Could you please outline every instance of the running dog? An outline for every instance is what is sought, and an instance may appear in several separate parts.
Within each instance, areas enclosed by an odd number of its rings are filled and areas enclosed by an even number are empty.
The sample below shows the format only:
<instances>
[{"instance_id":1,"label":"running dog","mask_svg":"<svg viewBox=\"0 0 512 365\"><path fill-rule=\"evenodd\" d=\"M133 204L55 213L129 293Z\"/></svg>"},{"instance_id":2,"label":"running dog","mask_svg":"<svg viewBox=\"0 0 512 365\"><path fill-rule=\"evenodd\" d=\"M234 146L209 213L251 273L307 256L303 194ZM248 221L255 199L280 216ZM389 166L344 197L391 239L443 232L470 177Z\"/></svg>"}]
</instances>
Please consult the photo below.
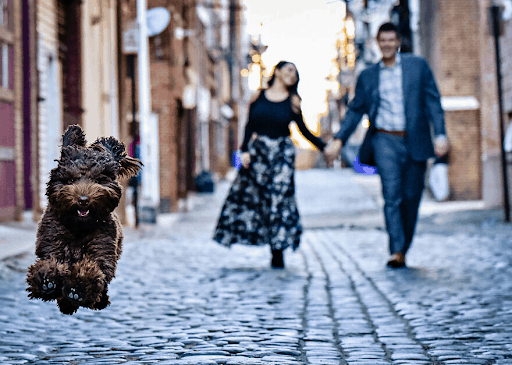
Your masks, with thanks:
<instances>
[{"instance_id":1,"label":"running dog","mask_svg":"<svg viewBox=\"0 0 512 365\"><path fill-rule=\"evenodd\" d=\"M51 171L46 193L48 200L48 205L39 224L35 251L37 258L36 262L28 268L26 281L28 285L29 298L47 301L56 300L61 313L72 315L80 306L98 310L105 309L110 303L107 293L108 285L115 275L118 260L121 254L123 234L121 224L114 211L120 201L123 190L117 179L136 175L142 167L142 162L138 159L127 156L124 144L113 137L99 138L88 146L82 129L77 124L69 127L63 136L63 142L58 166Z\"/></svg>"}]
</instances>

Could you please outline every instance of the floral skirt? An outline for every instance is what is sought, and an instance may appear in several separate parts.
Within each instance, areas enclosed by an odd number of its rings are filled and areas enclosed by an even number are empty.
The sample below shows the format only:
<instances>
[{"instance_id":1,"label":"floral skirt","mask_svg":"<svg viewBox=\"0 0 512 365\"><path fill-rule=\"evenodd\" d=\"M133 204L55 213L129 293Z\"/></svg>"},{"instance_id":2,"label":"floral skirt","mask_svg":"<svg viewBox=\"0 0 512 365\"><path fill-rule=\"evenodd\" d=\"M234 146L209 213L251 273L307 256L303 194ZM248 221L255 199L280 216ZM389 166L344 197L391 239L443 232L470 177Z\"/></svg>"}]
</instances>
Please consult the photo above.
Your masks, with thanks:
<instances>
[{"instance_id":1,"label":"floral skirt","mask_svg":"<svg viewBox=\"0 0 512 365\"><path fill-rule=\"evenodd\" d=\"M295 158L295 147L289 137L281 137L274 139L264 136L257 136L249 145L249 151L251 155L251 163L248 169L241 168L232 186L222 209L213 238L217 242L228 247L232 244L262 245L269 244L273 250L281 250L290 246L295 250L299 245L302 230L295 198L294 178Z\"/></svg>"}]
</instances>

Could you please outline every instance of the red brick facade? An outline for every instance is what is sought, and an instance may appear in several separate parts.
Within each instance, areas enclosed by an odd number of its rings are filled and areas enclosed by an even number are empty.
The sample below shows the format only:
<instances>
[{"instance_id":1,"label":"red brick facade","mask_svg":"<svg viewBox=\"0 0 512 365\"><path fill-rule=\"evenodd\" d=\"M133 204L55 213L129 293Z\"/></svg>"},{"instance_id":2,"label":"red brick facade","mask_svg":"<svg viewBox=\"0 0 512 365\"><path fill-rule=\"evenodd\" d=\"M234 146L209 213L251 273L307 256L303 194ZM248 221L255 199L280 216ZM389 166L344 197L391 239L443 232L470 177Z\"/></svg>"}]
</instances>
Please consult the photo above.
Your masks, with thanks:
<instances>
[{"instance_id":1,"label":"red brick facade","mask_svg":"<svg viewBox=\"0 0 512 365\"><path fill-rule=\"evenodd\" d=\"M450 1L426 0L421 2L420 16L421 52L428 60L435 75L444 102L450 100L456 104L461 102L456 99L463 97L472 97L480 100L481 89L480 50L480 33L479 20L481 15L477 0L454 0ZM445 110L447 135L453 147L450 152L449 177L452 200L473 200L482 198L481 138L480 109L468 110L466 106L460 105Z\"/></svg>"},{"instance_id":2,"label":"red brick facade","mask_svg":"<svg viewBox=\"0 0 512 365\"><path fill-rule=\"evenodd\" d=\"M174 30L181 21L180 11L172 5L176 1L150 0L148 4L148 8L160 6L167 8L171 14L171 23L162 33L155 37L150 37L150 78L152 107L153 111L159 115L159 121L160 153L159 157L160 179L160 210L165 213L178 210L178 173L179 141L178 134L181 112L181 101L184 84L184 67L182 41L177 39L174 35Z\"/></svg>"},{"instance_id":3,"label":"red brick facade","mask_svg":"<svg viewBox=\"0 0 512 365\"><path fill-rule=\"evenodd\" d=\"M171 13L171 22L161 34L150 38L150 77L152 112L158 114L159 122L160 212L165 213L180 210L180 200L187 197L188 192L195 190L194 179L203 169L221 177L225 176L231 165L231 155L236 144L237 114L227 120L221 112L221 107L225 105L232 106L232 110L238 110L232 103L239 102L231 99L230 80L234 77L240 78L238 71L231 73L226 58L229 53L228 45L222 44L220 28L228 25L216 11L228 8L228 3L233 3L236 13L241 9L234 0L215 2L202 9L201 14L192 2L185 0L148 0L148 9L156 7L164 7ZM136 17L135 0L124 2L123 19L126 23ZM194 94L192 104L187 104L184 100L185 89ZM124 95L127 110L131 110L129 86ZM239 40L240 27L237 26L234 46ZM239 48L232 54L237 60ZM240 18L236 18L234 24L240 24Z\"/></svg>"}]
</instances>

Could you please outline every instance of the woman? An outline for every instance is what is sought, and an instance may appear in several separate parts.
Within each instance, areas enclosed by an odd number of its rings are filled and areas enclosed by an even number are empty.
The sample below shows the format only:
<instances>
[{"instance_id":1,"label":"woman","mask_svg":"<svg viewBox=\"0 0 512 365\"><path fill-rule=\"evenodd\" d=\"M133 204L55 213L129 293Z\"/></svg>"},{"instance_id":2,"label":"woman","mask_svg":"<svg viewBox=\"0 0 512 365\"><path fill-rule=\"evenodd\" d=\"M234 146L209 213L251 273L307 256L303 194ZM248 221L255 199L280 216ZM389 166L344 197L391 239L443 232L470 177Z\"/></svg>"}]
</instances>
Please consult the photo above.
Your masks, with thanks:
<instances>
[{"instance_id":1,"label":"woman","mask_svg":"<svg viewBox=\"0 0 512 365\"><path fill-rule=\"evenodd\" d=\"M323 151L325 144L321 139L315 136L307 129L302 116L300 104L301 100L297 92L299 77L296 67L293 63L282 61L275 66L267 88L256 93L251 101L248 120L241 149L242 168L232 186L224 205L213 237L215 241L226 246L236 243L255 245L269 244L272 252L272 260L271 264L273 268L284 268L283 250L290 246L295 250L299 246L300 236L302 231L295 199L294 179L295 148L290 138L289 123L295 121L301 133L319 149Z\"/></svg>"}]
</instances>

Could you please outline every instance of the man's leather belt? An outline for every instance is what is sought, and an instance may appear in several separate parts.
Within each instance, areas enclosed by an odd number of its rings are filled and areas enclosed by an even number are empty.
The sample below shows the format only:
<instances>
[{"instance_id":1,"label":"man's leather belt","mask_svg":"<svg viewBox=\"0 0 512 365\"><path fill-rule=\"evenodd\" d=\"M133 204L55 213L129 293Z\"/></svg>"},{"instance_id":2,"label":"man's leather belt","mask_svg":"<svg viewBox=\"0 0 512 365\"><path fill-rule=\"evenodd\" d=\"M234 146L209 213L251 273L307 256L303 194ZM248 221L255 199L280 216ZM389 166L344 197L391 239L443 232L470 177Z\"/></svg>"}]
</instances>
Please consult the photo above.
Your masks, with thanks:
<instances>
[{"instance_id":1,"label":"man's leather belt","mask_svg":"<svg viewBox=\"0 0 512 365\"><path fill-rule=\"evenodd\" d=\"M406 135L406 131L391 131L383 129L376 128L376 133L384 133L393 135L401 137L405 137Z\"/></svg>"}]
</instances>

